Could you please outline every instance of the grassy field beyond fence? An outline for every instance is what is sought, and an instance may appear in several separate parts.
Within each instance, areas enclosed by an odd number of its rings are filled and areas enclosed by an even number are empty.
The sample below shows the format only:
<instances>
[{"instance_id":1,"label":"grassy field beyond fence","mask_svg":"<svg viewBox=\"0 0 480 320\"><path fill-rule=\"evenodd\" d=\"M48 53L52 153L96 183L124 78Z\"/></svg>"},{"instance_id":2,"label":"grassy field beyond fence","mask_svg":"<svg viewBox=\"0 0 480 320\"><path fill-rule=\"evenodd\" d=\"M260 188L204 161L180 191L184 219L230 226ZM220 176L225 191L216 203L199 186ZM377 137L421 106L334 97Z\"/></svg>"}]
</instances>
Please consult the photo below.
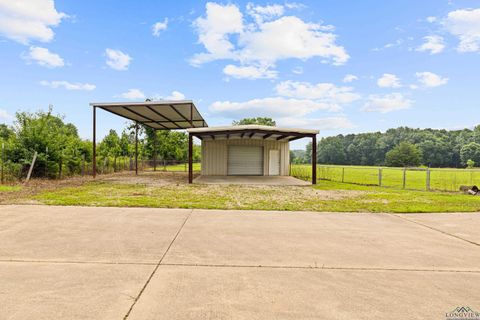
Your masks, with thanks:
<instances>
[{"instance_id":1,"label":"grassy field beyond fence","mask_svg":"<svg viewBox=\"0 0 480 320\"><path fill-rule=\"evenodd\" d=\"M441 168L394 168L382 167L317 165L317 179L366 185L380 185L384 187L401 188L416 190L458 191L461 185L480 185L480 170ZM311 166L307 164L305 165L291 165L291 175L300 179L307 180L311 180Z\"/></svg>"}]
</instances>

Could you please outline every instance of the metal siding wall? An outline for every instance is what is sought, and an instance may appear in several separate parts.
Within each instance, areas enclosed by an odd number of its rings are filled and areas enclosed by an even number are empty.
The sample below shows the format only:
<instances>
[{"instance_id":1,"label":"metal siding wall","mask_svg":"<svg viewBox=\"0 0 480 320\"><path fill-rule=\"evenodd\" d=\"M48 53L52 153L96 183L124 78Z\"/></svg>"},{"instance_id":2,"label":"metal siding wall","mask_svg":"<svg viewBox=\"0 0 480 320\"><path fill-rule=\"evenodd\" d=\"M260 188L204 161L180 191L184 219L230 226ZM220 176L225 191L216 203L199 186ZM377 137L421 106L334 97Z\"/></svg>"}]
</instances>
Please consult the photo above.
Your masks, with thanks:
<instances>
[{"instance_id":1,"label":"metal siding wall","mask_svg":"<svg viewBox=\"0 0 480 320\"><path fill-rule=\"evenodd\" d=\"M246 139L223 139L219 140L202 140L202 175L227 175L227 167L228 145L237 145L264 146L264 175L268 175L269 157L269 149L275 149L280 150L280 175L289 175L289 142L280 142L276 140Z\"/></svg>"}]
</instances>

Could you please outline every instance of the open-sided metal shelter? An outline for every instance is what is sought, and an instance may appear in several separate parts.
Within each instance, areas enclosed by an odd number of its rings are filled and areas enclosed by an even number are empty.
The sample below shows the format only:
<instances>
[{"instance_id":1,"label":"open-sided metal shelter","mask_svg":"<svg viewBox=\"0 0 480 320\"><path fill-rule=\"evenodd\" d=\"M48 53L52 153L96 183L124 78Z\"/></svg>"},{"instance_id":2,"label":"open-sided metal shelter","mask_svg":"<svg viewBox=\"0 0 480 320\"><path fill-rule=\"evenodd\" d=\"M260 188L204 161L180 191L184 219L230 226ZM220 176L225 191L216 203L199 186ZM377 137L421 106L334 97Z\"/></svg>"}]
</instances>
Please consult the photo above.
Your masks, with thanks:
<instances>
[{"instance_id":1,"label":"open-sided metal shelter","mask_svg":"<svg viewBox=\"0 0 480 320\"><path fill-rule=\"evenodd\" d=\"M289 155L289 142L303 138L312 138L312 184L316 184L316 136L319 132L318 130L285 128L259 125L241 125L239 126L196 128L188 129L189 141L194 136L202 140L202 175L209 176L288 176L290 160ZM193 175L189 171L189 181L191 184Z\"/></svg>"},{"instance_id":2,"label":"open-sided metal shelter","mask_svg":"<svg viewBox=\"0 0 480 320\"><path fill-rule=\"evenodd\" d=\"M159 101L131 102L89 103L93 108L93 176L96 177L96 109L98 108L130 120L134 121L136 125L135 144L135 170L138 175L138 125L142 124L156 130L176 130L192 128L200 128L208 126L206 122L201 115L192 100L178 100L172 101L163 100ZM189 138L189 167L191 172L192 163L193 142Z\"/></svg>"}]
</instances>

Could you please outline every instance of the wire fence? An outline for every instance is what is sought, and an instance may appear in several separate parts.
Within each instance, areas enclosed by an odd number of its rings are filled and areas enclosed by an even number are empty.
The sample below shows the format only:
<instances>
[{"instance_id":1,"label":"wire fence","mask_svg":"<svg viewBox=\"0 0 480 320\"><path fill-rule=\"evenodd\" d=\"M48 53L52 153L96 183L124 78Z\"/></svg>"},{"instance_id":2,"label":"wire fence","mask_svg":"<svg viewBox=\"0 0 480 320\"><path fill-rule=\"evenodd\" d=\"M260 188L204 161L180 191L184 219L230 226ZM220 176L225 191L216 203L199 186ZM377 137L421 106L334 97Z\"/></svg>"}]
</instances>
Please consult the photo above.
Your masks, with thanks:
<instances>
[{"instance_id":1,"label":"wire fence","mask_svg":"<svg viewBox=\"0 0 480 320\"><path fill-rule=\"evenodd\" d=\"M71 158L67 161L49 161L44 159L41 161L36 161L36 156L28 163L17 163L7 160L4 155L0 157L0 184L10 184L28 180L30 173L32 179L38 178L43 179L59 179L77 176L88 176L93 174L93 165L92 161L87 161L85 157L81 155L75 158ZM146 159L138 158L138 168L139 172L146 171L188 172L188 161L184 160L168 159ZM106 157L98 156L97 161L96 170L98 175L129 171L135 171L135 157L131 156L119 157ZM200 171L200 162L193 162L193 171Z\"/></svg>"},{"instance_id":2,"label":"wire fence","mask_svg":"<svg viewBox=\"0 0 480 320\"><path fill-rule=\"evenodd\" d=\"M432 168L402 168L380 167L334 166L317 165L317 178L321 180L326 180L338 182L347 183L396 188L400 189L421 190L456 191L463 185L471 186L476 184L480 184L480 170L476 169L454 169ZM291 175L303 180L310 180L311 176L312 170L310 165L291 165L290 171Z\"/></svg>"}]
</instances>

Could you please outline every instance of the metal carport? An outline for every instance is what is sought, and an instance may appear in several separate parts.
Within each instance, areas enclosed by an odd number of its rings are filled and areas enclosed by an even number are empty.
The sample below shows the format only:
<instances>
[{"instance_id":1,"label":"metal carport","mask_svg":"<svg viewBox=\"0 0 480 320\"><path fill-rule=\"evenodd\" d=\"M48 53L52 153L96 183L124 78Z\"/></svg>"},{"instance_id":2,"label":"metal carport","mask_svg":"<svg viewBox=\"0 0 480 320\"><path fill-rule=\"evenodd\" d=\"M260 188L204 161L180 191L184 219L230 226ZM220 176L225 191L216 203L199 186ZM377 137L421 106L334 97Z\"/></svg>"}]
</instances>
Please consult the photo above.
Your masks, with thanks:
<instances>
[{"instance_id":1,"label":"metal carport","mask_svg":"<svg viewBox=\"0 0 480 320\"><path fill-rule=\"evenodd\" d=\"M178 100L172 101L163 100L159 101L127 102L89 103L93 110L93 176L95 179L96 173L96 112L97 108L104 110L116 115L135 122L135 171L138 175L138 125L142 124L156 130L178 130L192 128L200 128L208 126L206 122L201 115L192 100ZM193 141L189 135L189 173L192 174L192 157Z\"/></svg>"}]
</instances>

